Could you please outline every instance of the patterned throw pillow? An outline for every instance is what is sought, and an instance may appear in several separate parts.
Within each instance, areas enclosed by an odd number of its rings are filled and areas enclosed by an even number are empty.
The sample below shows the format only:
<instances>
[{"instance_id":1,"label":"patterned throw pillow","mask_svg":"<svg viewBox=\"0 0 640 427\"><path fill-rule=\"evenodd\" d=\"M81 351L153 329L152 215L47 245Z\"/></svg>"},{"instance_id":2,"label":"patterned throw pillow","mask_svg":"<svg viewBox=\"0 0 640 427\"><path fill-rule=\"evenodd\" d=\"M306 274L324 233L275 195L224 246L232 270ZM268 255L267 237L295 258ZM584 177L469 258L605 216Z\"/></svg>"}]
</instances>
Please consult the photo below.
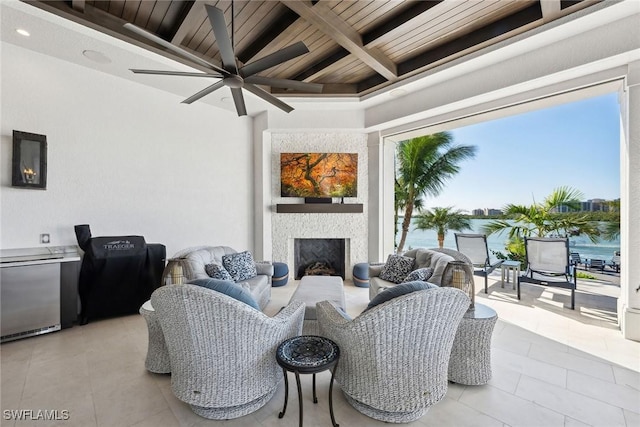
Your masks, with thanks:
<instances>
[{"instance_id":1,"label":"patterned throw pillow","mask_svg":"<svg viewBox=\"0 0 640 427\"><path fill-rule=\"evenodd\" d=\"M387 261L381 271L379 276L380 278L397 284L401 283L408 274L412 271L414 259L409 257L391 254L388 257Z\"/></svg>"},{"instance_id":2,"label":"patterned throw pillow","mask_svg":"<svg viewBox=\"0 0 640 427\"><path fill-rule=\"evenodd\" d=\"M215 279L233 281L233 279L227 270L220 264L213 263L205 265L205 270L208 276Z\"/></svg>"},{"instance_id":3,"label":"patterned throw pillow","mask_svg":"<svg viewBox=\"0 0 640 427\"><path fill-rule=\"evenodd\" d=\"M403 283L415 281L426 281L432 276L434 269L430 267L417 269L411 272L407 275L403 281Z\"/></svg>"},{"instance_id":4,"label":"patterned throw pillow","mask_svg":"<svg viewBox=\"0 0 640 427\"><path fill-rule=\"evenodd\" d=\"M223 266L231 276L235 282L252 278L256 276L257 272L254 260L252 254L247 251L226 255L222 257Z\"/></svg>"}]
</instances>

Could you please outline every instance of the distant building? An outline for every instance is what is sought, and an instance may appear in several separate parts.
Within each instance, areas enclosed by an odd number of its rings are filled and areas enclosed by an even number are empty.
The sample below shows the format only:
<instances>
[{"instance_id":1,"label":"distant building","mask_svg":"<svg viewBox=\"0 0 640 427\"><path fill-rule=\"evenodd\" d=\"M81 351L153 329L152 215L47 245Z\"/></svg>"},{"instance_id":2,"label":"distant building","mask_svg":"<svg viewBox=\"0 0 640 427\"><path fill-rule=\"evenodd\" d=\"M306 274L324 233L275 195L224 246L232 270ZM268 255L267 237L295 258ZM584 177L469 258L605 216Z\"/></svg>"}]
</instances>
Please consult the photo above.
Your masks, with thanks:
<instances>
[{"instance_id":1,"label":"distant building","mask_svg":"<svg viewBox=\"0 0 640 427\"><path fill-rule=\"evenodd\" d=\"M610 210L609 201L602 199L592 199L580 202L580 207L577 212L596 212L600 211L603 212L607 212ZM572 212L565 204L557 208L554 208L550 211L553 213L557 213Z\"/></svg>"},{"instance_id":2,"label":"distant building","mask_svg":"<svg viewBox=\"0 0 640 427\"><path fill-rule=\"evenodd\" d=\"M485 216L502 215L503 213L502 211L498 209L489 208L485 208L483 209L476 209L472 210L472 215L477 216Z\"/></svg>"}]
</instances>

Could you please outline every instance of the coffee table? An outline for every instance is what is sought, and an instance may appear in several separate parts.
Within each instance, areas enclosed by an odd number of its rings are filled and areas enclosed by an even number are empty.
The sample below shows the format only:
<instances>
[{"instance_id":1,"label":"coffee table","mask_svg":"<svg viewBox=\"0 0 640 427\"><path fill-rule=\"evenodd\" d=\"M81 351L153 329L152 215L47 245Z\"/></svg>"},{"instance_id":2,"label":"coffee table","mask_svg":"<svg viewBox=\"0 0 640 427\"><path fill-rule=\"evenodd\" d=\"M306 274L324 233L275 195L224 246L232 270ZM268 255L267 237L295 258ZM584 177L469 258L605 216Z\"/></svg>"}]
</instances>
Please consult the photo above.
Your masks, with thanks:
<instances>
[{"instance_id":1,"label":"coffee table","mask_svg":"<svg viewBox=\"0 0 640 427\"><path fill-rule=\"evenodd\" d=\"M335 421L332 402L332 391L334 379L340 353L339 348L336 343L324 337L303 335L291 338L283 342L278 346L276 354L277 362L283 369L285 384L285 397L283 410L277 416L282 419L286 412L288 397L288 382L287 371L295 373L298 394L299 408L299 426L303 427L303 408L302 393L299 374L313 374L313 401L315 405L318 401L316 394L316 373L333 368L329 388L329 405L332 427L340 427Z\"/></svg>"}]
</instances>

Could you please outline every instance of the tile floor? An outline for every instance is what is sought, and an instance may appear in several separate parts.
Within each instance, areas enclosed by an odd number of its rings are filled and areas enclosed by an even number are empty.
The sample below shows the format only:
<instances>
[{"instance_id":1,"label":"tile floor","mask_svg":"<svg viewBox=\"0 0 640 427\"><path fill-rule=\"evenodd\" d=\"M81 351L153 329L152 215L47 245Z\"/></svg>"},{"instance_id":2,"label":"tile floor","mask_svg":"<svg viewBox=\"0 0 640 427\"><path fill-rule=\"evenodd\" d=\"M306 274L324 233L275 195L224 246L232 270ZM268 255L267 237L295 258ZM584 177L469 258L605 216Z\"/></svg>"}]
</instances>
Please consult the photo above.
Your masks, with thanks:
<instances>
[{"instance_id":1,"label":"tile floor","mask_svg":"<svg viewBox=\"0 0 640 427\"><path fill-rule=\"evenodd\" d=\"M575 312L562 307L568 303L568 294L563 290L523 285L523 300L518 302L509 284L501 288L498 275L490 278L489 295L479 290L476 301L490 306L498 312L499 318L493 334L492 351L493 379L485 386L465 386L450 384L447 396L412 426L640 426L640 343L623 339L615 323L616 298L620 288L608 282L580 284ZM250 415L231 421L210 421L193 414L187 406L172 395L169 375L149 374L144 368L147 340L146 323L140 315L124 317L93 322L47 335L0 345L2 426L155 426L239 426L292 427L298 423L298 405L293 390L285 418L277 419L285 395L282 382L275 396L265 407ZM305 427L330 426L327 398L329 373L318 374L318 405L311 404L310 375L303 375ZM334 403L337 421L343 427L352 427L384 425L357 412L347 404L338 387L334 390ZM6 409L53 410L68 411L69 419L55 422L10 420ZM347 281L345 288L349 313L356 316L368 303L368 290L356 287ZM266 311L270 316L287 302L298 283L291 280L287 286L273 289L272 299Z\"/></svg>"}]
</instances>

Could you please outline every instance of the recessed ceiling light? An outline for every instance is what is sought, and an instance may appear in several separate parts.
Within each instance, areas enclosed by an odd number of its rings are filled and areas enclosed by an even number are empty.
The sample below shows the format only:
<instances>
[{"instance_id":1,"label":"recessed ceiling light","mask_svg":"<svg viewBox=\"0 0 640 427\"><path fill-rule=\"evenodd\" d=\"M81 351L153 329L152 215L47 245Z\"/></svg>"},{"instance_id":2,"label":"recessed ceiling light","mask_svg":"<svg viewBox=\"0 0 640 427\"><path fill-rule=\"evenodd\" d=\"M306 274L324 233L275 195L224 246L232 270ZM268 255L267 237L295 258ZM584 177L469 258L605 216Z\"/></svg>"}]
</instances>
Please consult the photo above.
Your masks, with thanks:
<instances>
[{"instance_id":1,"label":"recessed ceiling light","mask_svg":"<svg viewBox=\"0 0 640 427\"><path fill-rule=\"evenodd\" d=\"M222 103L227 103L227 104L231 102L231 97L229 97L225 96L220 99Z\"/></svg>"},{"instance_id":2,"label":"recessed ceiling light","mask_svg":"<svg viewBox=\"0 0 640 427\"><path fill-rule=\"evenodd\" d=\"M26 30L21 28L17 28L16 31L19 34L23 36L28 37L30 36L30 33Z\"/></svg>"},{"instance_id":3,"label":"recessed ceiling light","mask_svg":"<svg viewBox=\"0 0 640 427\"><path fill-rule=\"evenodd\" d=\"M406 94L408 92L404 89L400 88L396 89L395 89L389 92L389 95L392 97L400 97Z\"/></svg>"},{"instance_id":4,"label":"recessed ceiling light","mask_svg":"<svg viewBox=\"0 0 640 427\"><path fill-rule=\"evenodd\" d=\"M86 57L92 61L99 63L105 64L112 63L111 59L107 57L107 56L100 52L92 50L85 50L81 53Z\"/></svg>"}]
</instances>

